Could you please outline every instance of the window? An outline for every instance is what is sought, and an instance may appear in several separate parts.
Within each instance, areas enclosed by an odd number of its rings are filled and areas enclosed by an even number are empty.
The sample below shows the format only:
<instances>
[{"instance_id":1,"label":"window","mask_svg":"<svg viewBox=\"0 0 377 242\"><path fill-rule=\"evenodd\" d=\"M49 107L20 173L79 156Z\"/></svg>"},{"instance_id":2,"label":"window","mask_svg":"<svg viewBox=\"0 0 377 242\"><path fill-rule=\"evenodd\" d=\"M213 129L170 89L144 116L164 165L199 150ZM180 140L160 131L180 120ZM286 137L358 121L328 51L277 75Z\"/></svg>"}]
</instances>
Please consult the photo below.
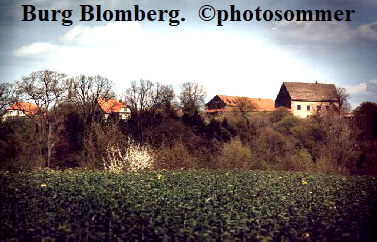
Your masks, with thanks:
<instances>
[{"instance_id":1,"label":"window","mask_svg":"<svg viewBox=\"0 0 377 242\"><path fill-rule=\"evenodd\" d=\"M310 105L307 105L307 110L310 111Z\"/></svg>"},{"instance_id":2,"label":"window","mask_svg":"<svg viewBox=\"0 0 377 242\"><path fill-rule=\"evenodd\" d=\"M330 107L328 106L326 106L326 110L329 111L330 109Z\"/></svg>"},{"instance_id":3,"label":"window","mask_svg":"<svg viewBox=\"0 0 377 242\"><path fill-rule=\"evenodd\" d=\"M297 110L301 110L301 105L297 105Z\"/></svg>"},{"instance_id":4,"label":"window","mask_svg":"<svg viewBox=\"0 0 377 242\"><path fill-rule=\"evenodd\" d=\"M321 106L318 105L317 108L318 111L321 110Z\"/></svg>"}]
</instances>

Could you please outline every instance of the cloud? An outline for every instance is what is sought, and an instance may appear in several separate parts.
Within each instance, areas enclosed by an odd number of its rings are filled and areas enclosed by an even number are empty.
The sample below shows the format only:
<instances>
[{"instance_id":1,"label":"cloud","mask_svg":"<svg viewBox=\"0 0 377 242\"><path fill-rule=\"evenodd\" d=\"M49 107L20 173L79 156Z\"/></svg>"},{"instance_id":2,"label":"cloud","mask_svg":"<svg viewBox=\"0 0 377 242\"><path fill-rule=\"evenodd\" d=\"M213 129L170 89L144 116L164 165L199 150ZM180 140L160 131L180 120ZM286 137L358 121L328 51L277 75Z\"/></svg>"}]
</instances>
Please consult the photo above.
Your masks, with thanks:
<instances>
[{"instance_id":1,"label":"cloud","mask_svg":"<svg viewBox=\"0 0 377 242\"><path fill-rule=\"evenodd\" d=\"M373 41L377 41L377 22L372 22L374 23L360 25L357 29L357 31L363 39Z\"/></svg>"},{"instance_id":2,"label":"cloud","mask_svg":"<svg viewBox=\"0 0 377 242\"><path fill-rule=\"evenodd\" d=\"M377 79L373 79L375 80L371 80L367 82L367 91L373 92L377 97Z\"/></svg>"},{"instance_id":3,"label":"cloud","mask_svg":"<svg viewBox=\"0 0 377 242\"><path fill-rule=\"evenodd\" d=\"M14 56L29 56L42 53L47 53L53 51L54 51L59 47L56 45L44 42L36 42L22 47L15 50L14 52Z\"/></svg>"},{"instance_id":4,"label":"cloud","mask_svg":"<svg viewBox=\"0 0 377 242\"><path fill-rule=\"evenodd\" d=\"M362 93L367 92L368 88L368 84L365 82L361 83L360 83L356 85L350 85L345 87L350 94L358 94Z\"/></svg>"},{"instance_id":5,"label":"cloud","mask_svg":"<svg viewBox=\"0 0 377 242\"><path fill-rule=\"evenodd\" d=\"M352 43L352 41L357 41L361 40L366 41L377 41L377 22L366 24L362 24L355 28L351 28L346 22L336 22L330 21L322 22L314 22L284 21L274 23L272 37L277 41L284 44L292 44L301 45L314 44L338 46L342 44Z\"/></svg>"},{"instance_id":6,"label":"cloud","mask_svg":"<svg viewBox=\"0 0 377 242\"><path fill-rule=\"evenodd\" d=\"M344 86L350 94L350 103L354 106L356 105L354 104L359 104L366 101L377 102L377 79L373 79L373 80L364 81L354 85L346 85Z\"/></svg>"},{"instance_id":7,"label":"cloud","mask_svg":"<svg viewBox=\"0 0 377 242\"><path fill-rule=\"evenodd\" d=\"M118 92L123 90L134 80L145 79L178 85L184 82L198 82L204 85L215 94L222 93L233 95L239 95L275 98L282 81L301 81L304 75L306 81L314 81L319 79L314 72L305 67L293 57L269 44L251 37L234 35L224 32L213 32L196 30L188 31L158 32L154 30L146 31L139 23L127 22L112 22L104 25L90 27L78 25L66 32L52 43L46 43L37 51L24 51L32 48L36 43L22 47L16 51L18 58L25 57L19 53L27 53L28 58L35 58L35 62L44 66L44 69L51 69L66 73L73 76L81 74L90 75L100 74L116 82ZM263 85L262 83L270 83L273 87Z\"/></svg>"},{"instance_id":8,"label":"cloud","mask_svg":"<svg viewBox=\"0 0 377 242\"><path fill-rule=\"evenodd\" d=\"M90 27L79 25L76 26L69 31L60 38L63 41L67 43L74 42L72 43L87 44L97 44L106 43L104 44L122 43L124 44L131 41L131 42L138 41L143 35L143 31L140 24L133 22L111 22L106 25L95 27Z\"/></svg>"},{"instance_id":9,"label":"cloud","mask_svg":"<svg viewBox=\"0 0 377 242\"><path fill-rule=\"evenodd\" d=\"M306 43L321 42L343 42L348 41L354 38L356 33L344 22L305 22L293 21L291 22L285 21L275 23L273 29L273 36L279 40L283 42L291 43L294 42L301 43L308 42Z\"/></svg>"},{"instance_id":10,"label":"cloud","mask_svg":"<svg viewBox=\"0 0 377 242\"><path fill-rule=\"evenodd\" d=\"M377 79L372 79L374 80L369 80L355 85L351 85L345 86L350 94L358 95L361 94L369 92L375 94L373 95L377 95Z\"/></svg>"}]
</instances>

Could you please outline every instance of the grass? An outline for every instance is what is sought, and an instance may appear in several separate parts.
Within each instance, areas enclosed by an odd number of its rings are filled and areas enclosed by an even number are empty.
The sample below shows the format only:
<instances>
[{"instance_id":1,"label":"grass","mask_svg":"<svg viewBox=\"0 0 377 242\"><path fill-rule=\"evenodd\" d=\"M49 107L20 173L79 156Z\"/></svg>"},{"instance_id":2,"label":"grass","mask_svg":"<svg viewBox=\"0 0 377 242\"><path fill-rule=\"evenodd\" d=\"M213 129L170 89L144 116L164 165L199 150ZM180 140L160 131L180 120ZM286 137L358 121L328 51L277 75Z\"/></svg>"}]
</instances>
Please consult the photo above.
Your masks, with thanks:
<instances>
[{"instance_id":1,"label":"grass","mask_svg":"<svg viewBox=\"0 0 377 242\"><path fill-rule=\"evenodd\" d=\"M68 171L62 172L41 170L37 172L12 174L0 173L1 190L0 205L0 238L26 240L138 240L214 240L219 239L224 241L269 240L371 240L376 237L377 199L377 177L278 172L234 170L224 171L214 170L168 171L140 173L125 173L117 174L98 171Z\"/></svg>"}]
</instances>

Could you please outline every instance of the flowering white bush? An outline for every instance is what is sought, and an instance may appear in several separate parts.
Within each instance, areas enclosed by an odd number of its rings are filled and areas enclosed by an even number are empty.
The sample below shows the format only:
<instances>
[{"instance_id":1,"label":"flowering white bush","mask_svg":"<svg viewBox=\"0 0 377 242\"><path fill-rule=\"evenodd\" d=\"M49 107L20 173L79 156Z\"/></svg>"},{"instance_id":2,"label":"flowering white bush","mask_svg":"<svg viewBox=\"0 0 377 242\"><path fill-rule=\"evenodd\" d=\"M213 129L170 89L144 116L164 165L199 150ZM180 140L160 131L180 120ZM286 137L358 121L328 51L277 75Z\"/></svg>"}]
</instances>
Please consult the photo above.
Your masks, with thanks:
<instances>
[{"instance_id":1,"label":"flowering white bush","mask_svg":"<svg viewBox=\"0 0 377 242\"><path fill-rule=\"evenodd\" d=\"M151 169L154 163L154 158L152 155L151 149L148 146L144 146L134 143L129 137L125 148L117 146L111 146L107 147L106 151L106 155L104 159L103 158L104 164L104 169L115 172L130 171L134 172L147 169Z\"/></svg>"}]
</instances>

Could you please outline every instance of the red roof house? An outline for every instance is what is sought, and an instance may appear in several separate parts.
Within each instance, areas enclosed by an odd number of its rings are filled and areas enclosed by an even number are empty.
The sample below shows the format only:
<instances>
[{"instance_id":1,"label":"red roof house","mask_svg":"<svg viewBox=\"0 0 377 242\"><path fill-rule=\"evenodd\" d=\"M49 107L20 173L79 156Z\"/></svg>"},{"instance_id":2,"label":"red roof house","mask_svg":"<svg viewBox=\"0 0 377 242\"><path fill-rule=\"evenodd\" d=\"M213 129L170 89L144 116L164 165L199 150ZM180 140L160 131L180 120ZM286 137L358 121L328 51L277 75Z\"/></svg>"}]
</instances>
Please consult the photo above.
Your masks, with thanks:
<instances>
[{"instance_id":1,"label":"red roof house","mask_svg":"<svg viewBox=\"0 0 377 242\"><path fill-rule=\"evenodd\" d=\"M110 114L113 113L118 113L120 118L120 119L125 120L129 118L131 114L131 112L130 110L124 102L118 101L118 100L114 98L106 99L102 98L98 98L97 101L102 111L103 111L105 115L105 119L107 119Z\"/></svg>"},{"instance_id":2,"label":"red roof house","mask_svg":"<svg viewBox=\"0 0 377 242\"><path fill-rule=\"evenodd\" d=\"M38 112L38 108L35 104L27 102L18 102L14 104L13 103L10 108L6 110L2 117L3 121L10 117L22 117L36 115Z\"/></svg>"},{"instance_id":3,"label":"red roof house","mask_svg":"<svg viewBox=\"0 0 377 242\"><path fill-rule=\"evenodd\" d=\"M273 99L258 98L254 98L234 96L221 95L217 95L206 104L207 113L219 112L230 111L240 111L240 105L247 105L250 107L248 111L275 111L275 105Z\"/></svg>"}]
</instances>

